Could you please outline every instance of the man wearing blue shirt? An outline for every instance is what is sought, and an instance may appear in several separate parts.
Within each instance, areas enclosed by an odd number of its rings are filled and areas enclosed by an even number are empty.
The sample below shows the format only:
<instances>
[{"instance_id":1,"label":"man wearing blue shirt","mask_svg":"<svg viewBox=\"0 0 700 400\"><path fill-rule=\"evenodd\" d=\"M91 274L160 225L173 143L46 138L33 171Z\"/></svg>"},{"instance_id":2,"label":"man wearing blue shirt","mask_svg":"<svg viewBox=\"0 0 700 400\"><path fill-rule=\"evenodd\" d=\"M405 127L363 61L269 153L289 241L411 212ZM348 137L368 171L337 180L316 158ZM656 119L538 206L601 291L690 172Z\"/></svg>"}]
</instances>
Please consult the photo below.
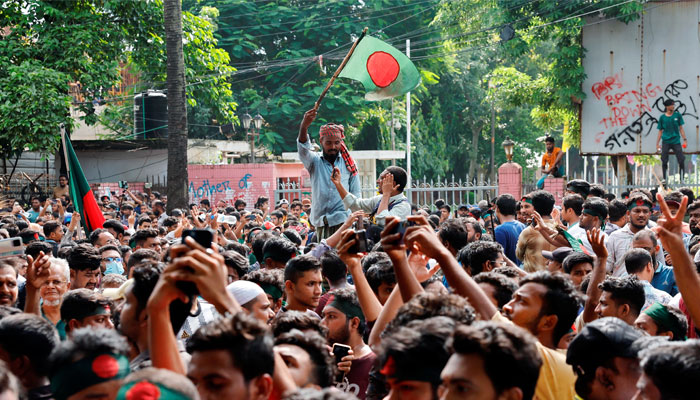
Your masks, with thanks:
<instances>
[{"instance_id":1,"label":"man wearing blue shirt","mask_svg":"<svg viewBox=\"0 0 700 400\"><path fill-rule=\"evenodd\" d=\"M321 127L320 134L321 153L313 152L307 130L318 114L316 108L306 112L302 121L297 142L297 147L300 159L309 173L312 186L312 202L310 222L316 229L316 240L320 241L329 237L340 227L349 215L338 192L330 179L336 166L340 171L342 186L356 197L360 197L360 183L356 164L350 156L344 141L344 129L342 125L328 124Z\"/></svg>"},{"instance_id":2,"label":"man wearing blue shirt","mask_svg":"<svg viewBox=\"0 0 700 400\"><path fill-rule=\"evenodd\" d=\"M509 194L503 194L496 199L495 206L496 215L500 223L495 229L495 239L503 247L505 255L519 266L521 262L516 256L516 247L520 233L525 229L525 225L520 222L515 220L516 212L516 206L517 202L513 196Z\"/></svg>"}]
</instances>

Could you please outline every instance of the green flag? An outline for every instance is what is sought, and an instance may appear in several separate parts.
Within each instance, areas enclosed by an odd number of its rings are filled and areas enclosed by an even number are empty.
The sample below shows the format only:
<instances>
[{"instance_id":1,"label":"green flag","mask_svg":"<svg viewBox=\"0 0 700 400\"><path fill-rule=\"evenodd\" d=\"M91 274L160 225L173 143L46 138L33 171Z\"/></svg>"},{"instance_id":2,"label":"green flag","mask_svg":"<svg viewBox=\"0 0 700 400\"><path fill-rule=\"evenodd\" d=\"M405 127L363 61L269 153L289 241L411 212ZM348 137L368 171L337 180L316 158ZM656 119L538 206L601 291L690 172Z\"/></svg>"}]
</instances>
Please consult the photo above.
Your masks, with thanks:
<instances>
[{"instance_id":1,"label":"green flag","mask_svg":"<svg viewBox=\"0 0 700 400\"><path fill-rule=\"evenodd\" d=\"M407 56L392 46L380 40L370 36L365 36L358 44L339 76L356 80L361 82L366 90L365 99L375 101L392 98L406 93L417 87L421 81L419 72Z\"/></svg>"},{"instance_id":2,"label":"green flag","mask_svg":"<svg viewBox=\"0 0 700 400\"><path fill-rule=\"evenodd\" d=\"M66 162L69 174L69 184L71 197L73 201L75 212L80 214L83 227L87 236L94 230L102 227L105 220L103 215L97 203L94 195L84 174L70 139L65 135L64 140L66 158Z\"/></svg>"}]
</instances>

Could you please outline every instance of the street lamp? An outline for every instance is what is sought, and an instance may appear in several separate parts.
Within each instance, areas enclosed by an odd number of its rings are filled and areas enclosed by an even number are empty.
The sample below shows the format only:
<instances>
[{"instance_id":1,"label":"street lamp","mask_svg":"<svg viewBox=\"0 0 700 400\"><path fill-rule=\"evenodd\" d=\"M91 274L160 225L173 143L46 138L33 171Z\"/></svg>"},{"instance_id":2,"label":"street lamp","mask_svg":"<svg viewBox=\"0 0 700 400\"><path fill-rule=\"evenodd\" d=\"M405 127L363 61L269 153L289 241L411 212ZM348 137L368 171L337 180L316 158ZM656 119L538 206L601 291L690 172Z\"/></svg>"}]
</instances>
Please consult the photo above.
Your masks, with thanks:
<instances>
[{"instance_id":1,"label":"street lamp","mask_svg":"<svg viewBox=\"0 0 700 400\"><path fill-rule=\"evenodd\" d=\"M241 118L242 123L251 141L251 159L253 164L257 163L256 162L255 157L255 139L259 134L263 124L264 120L262 116L258 113L255 117L251 117L247 112ZM250 129L251 120L253 123L253 129Z\"/></svg>"},{"instance_id":2,"label":"street lamp","mask_svg":"<svg viewBox=\"0 0 700 400\"><path fill-rule=\"evenodd\" d=\"M513 152L514 147L515 143L507 136L505 140L502 143L506 156L508 162L510 163L512 162Z\"/></svg>"}]
</instances>

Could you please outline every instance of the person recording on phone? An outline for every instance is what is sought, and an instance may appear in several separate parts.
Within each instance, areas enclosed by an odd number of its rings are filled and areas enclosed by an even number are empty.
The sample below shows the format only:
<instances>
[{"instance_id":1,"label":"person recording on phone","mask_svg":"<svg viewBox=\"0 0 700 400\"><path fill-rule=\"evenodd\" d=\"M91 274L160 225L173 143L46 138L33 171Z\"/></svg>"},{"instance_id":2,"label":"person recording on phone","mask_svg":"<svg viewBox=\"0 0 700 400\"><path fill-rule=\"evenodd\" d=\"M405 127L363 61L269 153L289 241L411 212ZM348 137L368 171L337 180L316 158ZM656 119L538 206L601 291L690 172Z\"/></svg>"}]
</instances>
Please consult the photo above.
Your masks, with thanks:
<instances>
[{"instance_id":1,"label":"person recording on phone","mask_svg":"<svg viewBox=\"0 0 700 400\"><path fill-rule=\"evenodd\" d=\"M369 214L370 220L374 218L375 222L380 226L384 226L386 217L391 216L397 217L401 220L405 220L407 216L411 215L411 206L407 198L403 193L407 180L407 172L402 168L394 166L390 166L382 172L376 182L378 187L379 195L366 199L359 198L346 190L341 183L340 171L335 167L331 179L342 199L345 207L351 211L363 211Z\"/></svg>"},{"instance_id":2,"label":"person recording on phone","mask_svg":"<svg viewBox=\"0 0 700 400\"><path fill-rule=\"evenodd\" d=\"M308 129L316 117L317 111L313 109L306 112L300 127L297 143L297 147L300 159L309 173L312 186L311 224L316 228L316 241L329 238L343 223L349 214L343 204L343 200L336 190L331 187L331 176L336 169L340 174L339 179L343 187L356 197L360 197L360 184L357 165L350 155L344 141L344 126L330 123L322 126L319 131L322 153L313 152L309 138Z\"/></svg>"},{"instance_id":3,"label":"person recording on phone","mask_svg":"<svg viewBox=\"0 0 700 400\"><path fill-rule=\"evenodd\" d=\"M365 330L365 318L355 291L349 288L344 288L333 291L323 311L322 325L328 329L326 336L329 344L333 346L334 355L341 371L344 363L351 361L350 370L344 374L343 379L338 383L337 387L342 390L353 394L360 399L364 399L369 381L369 373L377 357L370 347L363 341L363 334Z\"/></svg>"},{"instance_id":4,"label":"person recording on phone","mask_svg":"<svg viewBox=\"0 0 700 400\"><path fill-rule=\"evenodd\" d=\"M687 147L687 137L683 128L684 122L682 116L678 111L674 111L674 100L668 99L663 102L666 111L659 117L657 129L659 130L656 145L657 152L661 152L662 169L664 183L667 179L669 152L671 149L676 156L680 171L680 181L683 182L685 171L685 157L683 152L683 148ZM681 143L681 136L682 138L682 146ZM662 145L659 144L662 140Z\"/></svg>"}]
</instances>

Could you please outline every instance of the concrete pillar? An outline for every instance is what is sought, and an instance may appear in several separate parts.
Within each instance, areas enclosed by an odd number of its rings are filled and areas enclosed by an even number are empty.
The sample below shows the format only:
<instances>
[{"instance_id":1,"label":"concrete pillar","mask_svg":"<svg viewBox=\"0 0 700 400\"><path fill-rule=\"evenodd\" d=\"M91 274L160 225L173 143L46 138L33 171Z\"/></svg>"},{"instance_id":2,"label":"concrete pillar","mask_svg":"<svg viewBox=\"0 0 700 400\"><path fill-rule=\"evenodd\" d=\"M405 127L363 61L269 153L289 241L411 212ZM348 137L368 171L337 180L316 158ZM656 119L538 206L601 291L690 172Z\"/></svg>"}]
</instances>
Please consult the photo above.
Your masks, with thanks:
<instances>
[{"instance_id":1,"label":"concrete pillar","mask_svg":"<svg viewBox=\"0 0 700 400\"><path fill-rule=\"evenodd\" d=\"M522 168L519 164L512 162L502 164L498 169L498 194L510 194L518 200L522 197Z\"/></svg>"}]
</instances>

